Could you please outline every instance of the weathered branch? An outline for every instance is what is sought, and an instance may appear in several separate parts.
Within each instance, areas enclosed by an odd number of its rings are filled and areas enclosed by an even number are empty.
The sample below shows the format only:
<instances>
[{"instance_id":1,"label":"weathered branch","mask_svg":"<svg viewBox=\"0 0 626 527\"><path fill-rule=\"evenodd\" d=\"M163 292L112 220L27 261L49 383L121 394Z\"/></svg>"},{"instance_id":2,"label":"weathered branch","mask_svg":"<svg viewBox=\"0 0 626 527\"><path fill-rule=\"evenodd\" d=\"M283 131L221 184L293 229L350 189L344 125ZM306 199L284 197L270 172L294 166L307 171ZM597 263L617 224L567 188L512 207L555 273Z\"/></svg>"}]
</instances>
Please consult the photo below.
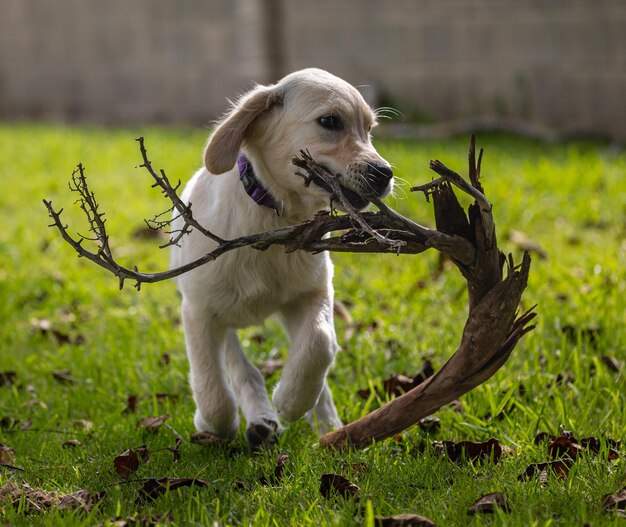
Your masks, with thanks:
<instances>
[{"instance_id":1,"label":"weathered branch","mask_svg":"<svg viewBox=\"0 0 626 527\"><path fill-rule=\"evenodd\" d=\"M468 264L453 256L453 260L468 282L469 315L463 332L460 346L439 372L408 392L362 418L322 437L319 443L336 448L344 448L348 446L362 447L374 441L389 437L414 425L421 419L486 381L505 363L518 341L535 327L529 323L535 318L534 308L518 317L517 312L522 293L526 287L530 265L530 254L525 252L521 265L514 268L511 256L508 261L498 249L491 206L485 197L479 181L482 150L476 162L474 137L472 137L469 153L469 183L438 161L431 162L431 168L441 176L436 182L415 188L433 197L437 230L463 238L475 248L474 260ZM466 215L448 183L453 184L476 199L470 206ZM508 276L503 279L502 273L504 262L508 262Z\"/></svg>"},{"instance_id":2,"label":"weathered branch","mask_svg":"<svg viewBox=\"0 0 626 527\"><path fill-rule=\"evenodd\" d=\"M492 206L486 197L480 181L482 149L476 161L475 140L472 136L469 153L469 182L439 161L432 161L429 167L441 177L432 182L412 189L422 191L434 204L436 229L430 229L401 215L374 197L368 198L379 211L359 213L346 197L337 177L315 161L304 151L292 162L307 173L299 173L307 185L314 181L325 184L347 214L339 215L320 212L312 220L272 231L226 240L213 234L194 219L190 204L186 204L176 195L180 183L173 187L163 170L157 172L149 161L142 138L138 139L144 166L172 204L171 211L184 220L182 228L173 232L168 245L176 244L194 228L218 244L212 251L181 267L158 273L143 273L120 265L113 256L105 220L93 193L89 190L82 165L72 174L70 189L79 195L78 202L86 215L91 236L71 236L61 218L62 210L55 210L50 201L44 200L54 226L81 257L85 257L117 276L122 287L126 279L134 280L137 288L144 282L156 282L173 278L214 260L226 252L244 247L264 250L273 245L283 245L286 251L302 250L314 253L322 251L417 254L432 248L449 255L467 281L469 314L458 349L438 373L410 391L359 420L322 437L321 444L341 448L351 445L359 447L395 434L415 424L422 418L487 380L505 363L518 341L535 326L529 325L535 316L533 309L518 317L517 310L528 279L530 257L527 252L518 267L498 249ZM475 199L465 212L454 193L452 185ZM152 219L153 226L168 227L172 220L159 220L163 213ZM96 242L96 251L90 251L82 246L85 240ZM503 279L503 267L507 264L507 276Z\"/></svg>"}]
</instances>

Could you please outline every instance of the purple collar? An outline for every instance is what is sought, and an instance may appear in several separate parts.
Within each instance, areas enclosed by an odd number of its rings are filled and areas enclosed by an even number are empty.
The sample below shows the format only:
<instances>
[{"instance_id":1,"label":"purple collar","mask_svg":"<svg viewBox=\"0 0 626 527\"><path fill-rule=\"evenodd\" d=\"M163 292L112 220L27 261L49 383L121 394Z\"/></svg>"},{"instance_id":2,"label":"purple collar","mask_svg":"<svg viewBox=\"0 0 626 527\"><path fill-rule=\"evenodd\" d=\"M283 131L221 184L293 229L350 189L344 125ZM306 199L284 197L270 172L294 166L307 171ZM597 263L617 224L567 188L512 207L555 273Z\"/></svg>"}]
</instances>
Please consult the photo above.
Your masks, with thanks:
<instances>
[{"instance_id":1,"label":"purple collar","mask_svg":"<svg viewBox=\"0 0 626 527\"><path fill-rule=\"evenodd\" d=\"M240 152L237 158L237 164L240 175L240 179L247 194L259 205L267 207L275 210L277 215L280 215L279 208L274 198L271 194L261 183L257 177L251 164L244 154Z\"/></svg>"}]
</instances>

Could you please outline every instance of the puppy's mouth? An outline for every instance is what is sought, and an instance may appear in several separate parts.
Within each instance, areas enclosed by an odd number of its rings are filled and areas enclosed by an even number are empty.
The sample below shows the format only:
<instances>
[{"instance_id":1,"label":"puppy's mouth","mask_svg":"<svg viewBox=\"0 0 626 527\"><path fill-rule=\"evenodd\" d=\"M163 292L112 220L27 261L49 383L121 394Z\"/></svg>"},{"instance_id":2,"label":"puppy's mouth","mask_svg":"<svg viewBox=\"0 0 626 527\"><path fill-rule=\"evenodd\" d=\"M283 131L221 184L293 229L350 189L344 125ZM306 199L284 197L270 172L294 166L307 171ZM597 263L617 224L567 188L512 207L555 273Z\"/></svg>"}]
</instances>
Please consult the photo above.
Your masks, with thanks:
<instances>
[{"instance_id":1,"label":"puppy's mouth","mask_svg":"<svg viewBox=\"0 0 626 527\"><path fill-rule=\"evenodd\" d=\"M357 210L362 210L369 204L369 200L363 197L352 190L347 188L340 184L340 188L344 196L350 205ZM330 185L315 175L312 180L313 183L327 192L331 194L331 198L339 210L346 212L340 200L336 197L334 192Z\"/></svg>"}]
</instances>

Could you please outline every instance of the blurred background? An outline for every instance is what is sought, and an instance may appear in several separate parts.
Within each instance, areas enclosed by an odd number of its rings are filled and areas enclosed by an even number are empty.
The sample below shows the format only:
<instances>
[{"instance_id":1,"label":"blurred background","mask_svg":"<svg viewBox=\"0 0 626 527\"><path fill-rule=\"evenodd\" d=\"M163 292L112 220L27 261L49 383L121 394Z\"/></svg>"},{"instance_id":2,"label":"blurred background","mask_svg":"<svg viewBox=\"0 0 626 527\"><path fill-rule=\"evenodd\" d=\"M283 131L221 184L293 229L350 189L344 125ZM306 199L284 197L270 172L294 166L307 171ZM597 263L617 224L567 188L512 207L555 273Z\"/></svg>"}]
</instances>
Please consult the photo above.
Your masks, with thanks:
<instances>
[{"instance_id":1,"label":"blurred background","mask_svg":"<svg viewBox=\"0 0 626 527\"><path fill-rule=\"evenodd\" d=\"M360 87L372 106L390 106L403 112L389 132L398 135L442 135L471 128L508 128L532 135L565 137L596 136L622 142L626 139L626 1L620 0L311 0L0 0L0 119L112 124L181 123L207 125L227 108L227 100L251 86L253 82L269 83L294 70L311 66L325 68Z\"/></svg>"}]
</instances>

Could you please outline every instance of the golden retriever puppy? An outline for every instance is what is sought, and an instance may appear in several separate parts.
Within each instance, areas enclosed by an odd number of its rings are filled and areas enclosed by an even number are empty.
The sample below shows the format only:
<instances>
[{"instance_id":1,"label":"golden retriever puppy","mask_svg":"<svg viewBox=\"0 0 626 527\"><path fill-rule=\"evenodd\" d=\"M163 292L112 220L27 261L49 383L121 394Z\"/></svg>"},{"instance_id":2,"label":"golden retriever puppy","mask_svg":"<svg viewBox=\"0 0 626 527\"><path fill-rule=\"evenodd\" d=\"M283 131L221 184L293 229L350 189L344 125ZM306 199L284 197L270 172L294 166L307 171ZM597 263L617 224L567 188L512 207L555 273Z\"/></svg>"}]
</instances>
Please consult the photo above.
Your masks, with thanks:
<instances>
[{"instance_id":1,"label":"golden retriever puppy","mask_svg":"<svg viewBox=\"0 0 626 527\"><path fill-rule=\"evenodd\" d=\"M240 410L247 423L246 437L251 449L276 441L283 429L281 422L291 422L305 416L323 432L341 425L326 378L338 348L333 321L333 267L329 254L286 253L282 247L274 246L265 251L244 248L224 254L214 261L179 277L178 286L182 296L182 315L190 372L190 382L197 408L194 421L196 428L228 439L238 432ZM204 167L196 173L186 187L181 198L191 204L196 219L215 234L227 239L283 227L311 218L317 211L330 207L331 194L328 186L319 180L306 187L290 159L306 148L316 160L338 175L346 196L357 209L365 208L368 196L384 197L392 190L393 178L391 167L372 146L370 132L377 119L355 87L323 70L307 69L290 74L274 85L257 86L240 98L210 136L204 155ZM270 401L262 375L244 355L235 331L240 328L260 324L270 315L278 314L292 343L282 375ZM172 250L172 266L180 266L214 249L215 243L195 230Z\"/></svg>"}]
</instances>

